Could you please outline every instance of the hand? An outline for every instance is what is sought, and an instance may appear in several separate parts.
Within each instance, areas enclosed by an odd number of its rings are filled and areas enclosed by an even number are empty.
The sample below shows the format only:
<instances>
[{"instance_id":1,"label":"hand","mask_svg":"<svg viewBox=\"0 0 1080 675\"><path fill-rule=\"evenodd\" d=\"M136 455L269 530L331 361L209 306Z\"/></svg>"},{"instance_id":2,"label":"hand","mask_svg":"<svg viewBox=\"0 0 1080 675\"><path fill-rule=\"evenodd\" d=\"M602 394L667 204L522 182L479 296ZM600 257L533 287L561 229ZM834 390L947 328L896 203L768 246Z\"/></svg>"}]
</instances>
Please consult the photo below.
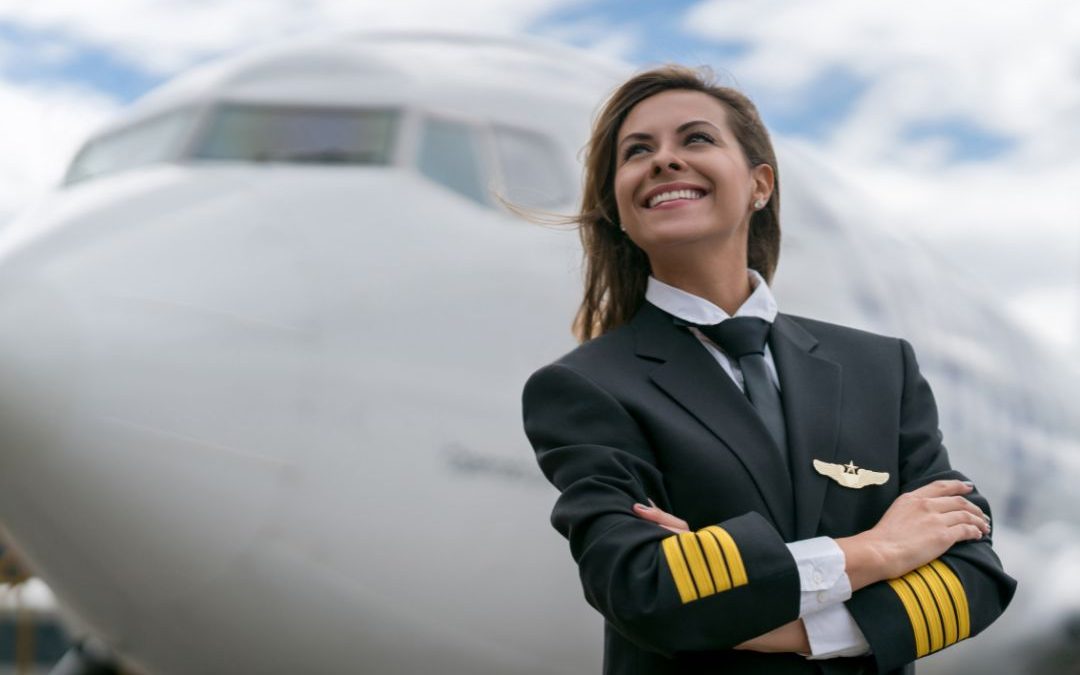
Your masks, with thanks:
<instances>
[{"instance_id":1,"label":"hand","mask_svg":"<svg viewBox=\"0 0 1080 675\"><path fill-rule=\"evenodd\" d=\"M633 510L636 515L644 520L655 523L668 530L676 534L690 532L689 527L687 522L656 507L650 499L648 505L638 503L633 505Z\"/></svg>"},{"instance_id":2,"label":"hand","mask_svg":"<svg viewBox=\"0 0 1080 675\"><path fill-rule=\"evenodd\" d=\"M957 542L978 539L990 531L989 518L973 503L962 496L972 491L972 485L958 480L940 480L899 496L873 528L854 536L836 540L847 558L847 571L853 591L883 579L896 578L937 558Z\"/></svg>"}]
</instances>

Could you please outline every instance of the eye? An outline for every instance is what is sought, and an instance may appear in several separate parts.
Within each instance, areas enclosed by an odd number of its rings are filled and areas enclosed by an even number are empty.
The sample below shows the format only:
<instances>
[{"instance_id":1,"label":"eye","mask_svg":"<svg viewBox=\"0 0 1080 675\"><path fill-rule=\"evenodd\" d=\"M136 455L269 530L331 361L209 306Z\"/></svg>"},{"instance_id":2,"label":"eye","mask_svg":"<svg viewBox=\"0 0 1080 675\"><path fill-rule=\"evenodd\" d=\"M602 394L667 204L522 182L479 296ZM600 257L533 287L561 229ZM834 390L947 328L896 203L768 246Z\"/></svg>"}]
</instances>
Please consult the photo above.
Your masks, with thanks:
<instances>
[{"instance_id":1,"label":"eye","mask_svg":"<svg viewBox=\"0 0 1080 675\"><path fill-rule=\"evenodd\" d=\"M702 142L712 144L716 142L713 137L707 133L702 131L694 131L687 135L685 139L686 144L698 143Z\"/></svg>"},{"instance_id":2,"label":"eye","mask_svg":"<svg viewBox=\"0 0 1080 675\"><path fill-rule=\"evenodd\" d=\"M623 162L642 152L647 152L649 148L643 143L634 143L629 145L623 150L622 156Z\"/></svg>"}]
</instances>

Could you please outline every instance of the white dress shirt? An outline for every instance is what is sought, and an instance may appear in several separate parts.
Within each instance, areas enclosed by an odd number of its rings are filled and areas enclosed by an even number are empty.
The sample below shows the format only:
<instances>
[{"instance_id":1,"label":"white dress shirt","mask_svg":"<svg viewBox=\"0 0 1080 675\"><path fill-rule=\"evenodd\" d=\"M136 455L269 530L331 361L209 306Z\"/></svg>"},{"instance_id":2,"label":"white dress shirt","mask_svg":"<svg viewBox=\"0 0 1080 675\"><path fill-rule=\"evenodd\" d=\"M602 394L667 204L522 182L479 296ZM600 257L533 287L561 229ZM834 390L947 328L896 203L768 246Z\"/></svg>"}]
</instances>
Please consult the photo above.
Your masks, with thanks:
<instances>
[{"instance_id":1,"label":"white dress shirt","mask_svg":"<svg viewBox=\"0 0 1080 675\"><path fill-rule=\"evenodd\" d=\"M867 654L869 646L862 632L843 603L851 597L850 581L845 571L845 557L839 546L830 537L817 537L787 544L798 570L800 581L800 614L805 626L811 651L807 658L820 659ZM664 311L689 323L705 325L718 323L732 317L709 301L664 283L650 276L647 283L646 300ZM749 270L752 294L737 310L734 316L754 316L773 323L778 311L775 300L763 278L757 271ZM693 333L740 389L745 391L743 376L736 360L732 359L698 329L691 327ZM779 389L779 381L771 351L766 344L764 357L771 381Z\"/></svg>"}]
</instances>

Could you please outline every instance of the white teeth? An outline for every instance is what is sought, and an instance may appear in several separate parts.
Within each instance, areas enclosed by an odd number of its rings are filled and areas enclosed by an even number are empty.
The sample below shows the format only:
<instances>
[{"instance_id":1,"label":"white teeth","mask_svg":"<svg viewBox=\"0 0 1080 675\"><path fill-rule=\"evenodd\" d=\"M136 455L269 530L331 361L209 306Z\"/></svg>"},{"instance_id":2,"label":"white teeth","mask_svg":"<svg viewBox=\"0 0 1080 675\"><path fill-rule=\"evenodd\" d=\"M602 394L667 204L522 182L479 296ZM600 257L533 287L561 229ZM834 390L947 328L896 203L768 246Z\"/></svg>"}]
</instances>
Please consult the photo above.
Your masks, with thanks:
<instances>
[{"instance_id":1,"label":"white teeth","mask_svg":"<svg viewBox=\"0 0 1080 675\"><path fill-rule=\"evenodd\" d=\"M649 199L647 207L652 208L662 203L678 199L699 199L704 196L704 192L699 190L687 189L664 192L656 195Z\"/></svg>"}]
</instances>

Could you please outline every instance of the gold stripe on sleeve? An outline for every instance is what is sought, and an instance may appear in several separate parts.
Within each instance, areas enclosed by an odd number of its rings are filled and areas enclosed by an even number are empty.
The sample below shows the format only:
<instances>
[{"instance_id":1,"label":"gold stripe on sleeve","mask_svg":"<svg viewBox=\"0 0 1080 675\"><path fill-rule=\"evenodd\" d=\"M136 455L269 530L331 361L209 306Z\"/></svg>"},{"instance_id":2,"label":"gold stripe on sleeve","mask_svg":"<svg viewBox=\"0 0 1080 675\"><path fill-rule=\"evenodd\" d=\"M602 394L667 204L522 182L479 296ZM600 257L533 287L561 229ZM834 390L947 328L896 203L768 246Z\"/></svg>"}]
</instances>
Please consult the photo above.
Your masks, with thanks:
<instances>
[{"instance_id":1,"label":"gold stripe on sleeve","mask_svg":"<svg viewBox=\"0 0 1080 675\"><path fill-rule=\"evenodd\" d=\"M662 540L662 549L666 558L682 603L686 603L696 600L698 596L680 547L677 535L673 535Z\"/></svg>"},{"instance_id":2,"label":"gold stripe on sleeve","mask_svg":"<svg viewBox=\"0 0 1080 675\"><path fill-rule=\"evenodd\" d=\"M902 578L909 584L921 606L929 628L929 646L930 652L936 652L944 647L944 638L941 614L929 588L920 575L913 571L907 574Z\"/></svg>"},{"instance_id":3,"label":"gold stripe on sleeve","mask_svg":"<svg viewBox=\"0 0 1080 675\"><path fill-rule=\"evenodd\" d=\"M749 584L746 571L737 546L730 534L723 529L717 526L710 526L705 529L714 535L719 543L721 548L728 563L733 587L737 587Z\"/></svg>"},{"instance_id":4,"label":"gold stripe on sleeve","mask_svg":"<svg viewBox=\"0 0 1080 675\"><path fill-rule=\"evenodd\" d=\"M729 573L718 543L714 536L706 530L702 530L698 535L706 559L712 572L715 587L718 592L729 590L732 586Z\"/></svg>"},{"instance_id":5,"label":"gold stripe on sleeve","mask_svg":"<svg viewBox=\"0 0 1080 675\"><path fill-rule=\"evenodd\" d=\"M716 592L713 582L699 545L697 534L690 532L677 535L700 597L712 595Z\"/></svg>"},{"instance_id":6,"label":"gold stripe on sleeve","mask_svg":"<svg viewBox=\"0 0 1080 675\"><path fill-rule=\"evenodd\" d=\"M968 601L962 584L954 572L949 567L939 560L935 560L929 564L939 575L948 589L956 609L958 624L958 640L963 640L970 636L970 621Z\"/></svg>"},{"instance_id":7,"label":"gold stripe on sleeve","mask_svg":"<svg viewBox=\"0 0 1080 675\"><path fill-rule=\"evenodd\" d=\"M915 570L927 584L940 609L944 632L944 646L950 646L958 641L958 631L956 610L949 593L938 574L928 564Z\"/></svg>"},{"instance_id":8,"label":"gold stripe on sleeve","mask_svg":"<svg viewBox=\"0 0 1080 675\"><path fill-rule=\"evenodd\" d=\"M900 599L907 613L913 629L917 659L929 654L929 640L925 621L918 601L908 585L901 579L889 579L888 583Z\"/></svg>"}]
</instances>

